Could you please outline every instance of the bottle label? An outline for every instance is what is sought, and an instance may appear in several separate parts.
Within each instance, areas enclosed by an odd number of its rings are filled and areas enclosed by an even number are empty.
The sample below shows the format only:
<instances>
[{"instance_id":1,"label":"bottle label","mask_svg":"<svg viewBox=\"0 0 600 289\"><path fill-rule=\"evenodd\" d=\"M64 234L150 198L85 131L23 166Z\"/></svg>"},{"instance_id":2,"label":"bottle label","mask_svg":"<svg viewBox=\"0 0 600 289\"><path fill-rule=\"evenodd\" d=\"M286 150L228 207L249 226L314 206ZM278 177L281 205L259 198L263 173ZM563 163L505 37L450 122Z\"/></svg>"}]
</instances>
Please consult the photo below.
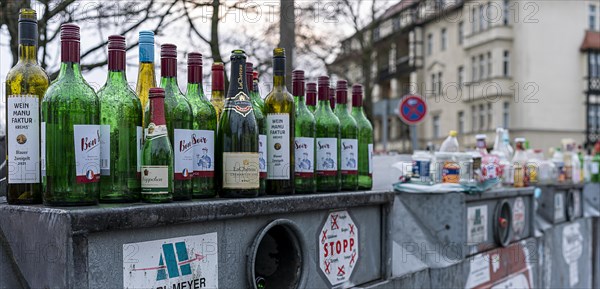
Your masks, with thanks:
<instances>
[{"instance_id":1,"label":"bottle label","mask_svg":"<svg viewBox=\"0 0 600 289\"><path fill-rule=\"evenodd\" d=\"M101 152L100 143L100 125L74 125L73 127L75 152L76 172L76 179L77 183L89 183L98 182L100 179L100 156Z\"/></svg>"},{"instance_id":2,"label":"bottle label","mask_svg":"<svg viewBox=\"0 0 600 289\"><path fill-rule=\"evenodd\" d=\"M46 122L42 122L41 125L41 139L40 143L41 149L40 163L41 167L41 173L42 177L46 176L46 126Z\"/></svg>"},{"instance_id":3,"label":"bottle label","mask_svg":"<svg viewBox=\"0 0 600 289\"><path fill-rule=\"evenodd\" d=\"M100 157L100 165L101 175L110 175L110 148L111 150L110 143L110 125L100 125L100 152L101 150Z\"/></svg>"},{"instance_id":4,"label":"bottle label","mask_svg":"<svg viewBox=\"0 0 600 289\"><path fill-rule=\"evenodd\" d=\"M259 174L258 153L241 153L223 152L223 188L232 189L259 189Z\"/></svg>"},{"instance_id":5,"label":"bottle label","mask_svg":"<svg viewBox=\"0 0 600 289\"><path fill-rule=\"evenodd\" d=\"M141 182L142 194L158 195L161 194L169 194L169 185L168 166L143 166L142 169L143 170Z\"/></svg>"},{"instance_id":6,"label":"bottle label","mask_svg":"<svg viewBox=\"0 0 600 289\"><path fill-rule=\"evenodd\" d=\"M141 126L137 126L136 129L137 155L137 168L138 178L141 171L142 151L143 149L143 131Z\"/></svg>"},{"instance_id":7,"label":"bottle label","mask_svg":"<svg viewBox=\"0 0 600 289\"><path fill-rule=\"evenodd\" d=\"M268 179L275 180L290 180L290 174L290 115L286 113L271 113L266 116L267 141Z\"/></svg>"},{"instance_id":8,"label":"bottle label","mask_svg":"<svg viewBox=\"0 0 600 289\"><path fill-rule=\"evenodd\" d=\"M600 173L600 163L596 162L592 162L591 169L591 174L595 174L593 175Z\"/></svg>"},{"instance_id":9,"label":"bottle label","mask_svg":"<svg viewBox=\"0 0 600 289\"><path fill-rule=\"evenodd\" d=\"M443 165L442 174L442 182L445 183L459 183L460 177L460 167L458 163L450 161L446 161Z\"/></svg>"},{"instance_id":10,"label":"bottle label","mask_svg":"<svg viewBox=\"0 0 600 289\"><path fill-rule=\"evenodd\" d=\"M193 150L194 156L194 162L193 166L194 170L194 177L209 178L214 177L214 130L194 130L192 137Z\"/></svg>"},{"instance_id":11,"label":"bottle label","mask_svg":"<svg viewBox=\"0 0 600 289\"><path fill-rule=\"evenodd\" d=\"M267 136L265 135L259 135L259 162L260 178L265 179L263 178L267 178L267 166L266 157L267 153L266 150L267 140Z\"/></svg>"},{"instance_id":12,"label":"bottle label","mask_svg":"<svg viewBox=\"0 0 600 289\"><path fill-rule=\"evenodd\" d=\"M240 92L235 96L227 99L224 106L223 111L232 110L240 115L245 118L248 114L253 113L252 103L251 105L250 99L244 92Z\"/></svg>"},{"instance_id":13,"label":"bottle label","mask_svg":"<svg viewBox=\"0 0 600 289\"><path fill-rule=\"evenodd\" d=\"M372 163L373 155L373 144L371 143L372 144L368 144L368 158L369 166L368 164L369 170L369 176L372 176L373 168L373 161Z\"/></svg>"},{"instance_id":14,"label":"bottle label","mask_svg":"<svg viewBox=\"0 0 600 289\"><path fill-rule=\"evenodd\" d=\"M155 125L154 123L150 123L147 128L146 131L145 136L146 134L146 139L152 139L157 138L163 136L167 136L168 131L166 125Z\"/></svg>"},{"instance_id":15,"label":"bottle label","mask_svg":"<svg viewBox=\"0 0 600 289\"><path fill-rule=\"evenodd\" d=\"M341 173L346 174L358 174L357 168L358 144L358 139L341 139Z\"/></svg>"},{"instance_id":16,"label":"bottle label","mask_svg":"<svg viewBox=\"0 0 600 289\"><path fill-rule=\"evenodd\" d=\"M295 176L301 178L310 178L314 177L314 138L310 137L296 137L295 140L295 155L296 159L295 166Z\"/></svg>"},{"instance_id":17,"label":"bottle label","mask_svg":"<svg viewBox=\"0 0 600 289\"><path fill-rule=\"evenodd\" d=\"M7 160L8 162L8 183L14 184L21 183L40 183L40 145L39 100L37 95L10 95L7 99L7 119L8 135L9 139L7 140L8 152Z\"/></svg>"},{"instance_id":18,"label":"bottle label","mask_svg":"<svg viewBox=\"0 0 600 289\"><path fill-rule=\"evenodd\" d=\"M192 144L192 138L193 130L183 129L174 129L174 180L188 180L192 178L193 172L193 160L194 150Z\"/></svg>"},{"instance_id":19,"label":"bottle label","mask_svg":"<svg viewBox=\"0 0 600 289\"><path fill-rule=\"evenodd\" d=\"M337 153L337 138L317 138L316 148L317 160L317 174L323 176L336 176L338 168Z\"/></svg>"},{"instance_id":20,"label":"bottle label","mask_svg":"<svg viewBox=\"0 0 600 289\"><path fill-rule=\"evenodd\" d=\"M428 178L430 175L430 170L429 172L431 162L430 161L422 160L413 160L412 163L412 171L413 177L421 177Z\"/></svg>"}]
</instances>

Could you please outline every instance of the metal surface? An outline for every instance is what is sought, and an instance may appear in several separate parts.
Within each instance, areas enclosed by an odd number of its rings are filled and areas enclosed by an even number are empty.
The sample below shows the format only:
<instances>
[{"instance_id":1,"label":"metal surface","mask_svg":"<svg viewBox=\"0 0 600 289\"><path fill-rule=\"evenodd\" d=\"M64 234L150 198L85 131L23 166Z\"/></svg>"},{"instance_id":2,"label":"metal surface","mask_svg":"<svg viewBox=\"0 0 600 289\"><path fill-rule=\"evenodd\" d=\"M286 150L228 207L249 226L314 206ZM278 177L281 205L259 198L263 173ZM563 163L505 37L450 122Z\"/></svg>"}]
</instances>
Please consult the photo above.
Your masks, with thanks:
<instances>
[{"instance_id":1,"label":"metal surface","mask_svg":"<svg viewBox=\"0 0 600 289\"><path fill-rule=\"evenodd\" d=\"M592 226L592 264L593 288L600 288L600 183L590 183L585 185L583 190L585 203L584 215L591 218Z\"/></svg>"},{"instance_id":2,"label":"metal surface","mask_svg":"<svg viewBox=\"0 0 600 289\"><path fill-rule=\"evenodd\" d=\"M542 193L538 201L539 205L537 210L538 214L544 218L549 222L553 224L559 224L563 222L583 217L583 185L579 184L561 184L559 185L548 185L540 186Z\"/></svg>"}]
</instances>

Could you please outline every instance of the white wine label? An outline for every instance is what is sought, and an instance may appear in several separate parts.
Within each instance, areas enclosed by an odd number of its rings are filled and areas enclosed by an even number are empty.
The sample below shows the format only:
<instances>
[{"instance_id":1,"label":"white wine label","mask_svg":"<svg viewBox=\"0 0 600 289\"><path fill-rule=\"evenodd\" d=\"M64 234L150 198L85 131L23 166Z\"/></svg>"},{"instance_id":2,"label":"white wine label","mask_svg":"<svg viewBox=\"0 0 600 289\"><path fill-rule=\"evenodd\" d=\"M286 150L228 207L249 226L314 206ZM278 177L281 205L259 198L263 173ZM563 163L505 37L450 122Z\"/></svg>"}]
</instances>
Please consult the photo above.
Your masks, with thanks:
<instances>
[{"instance_id":1,"label":"white wine label","mask_svg":"<svg viewBox=\"0 0 600 289\"><path fill-rule=\"evenodd\" d=\"M592 162L591 167L591 174L598 174L600 171L600 163L596 162Z\"/></svg>"},{"instance_id":2,"label":"white wine label","mask_svg":"<svg viewBox=\"0 0 600 289\"><path fill-rule=\"evenodd\" d=\"M150 123L146 129L145 128L145 133L146 139L151 139L164 136L167 136L168 134L167 126L165 125L155 125L154 123Z\"/></svg>"},{"instance_id":3,"label":"white wine label","mask_svg":"<svg viewBox=\"0 0 600 289\"><path fill-rule=\"evenodd\" d=\"M295 177L306 178L314 177L314 147L315 139L311 137L296 137L295 140Z\"/></svg>"},{"instance_id":4,"label":"white wine label","mask_svg":"<svg viewBox=\"0 0 600 289\"><path fill-rule=\"evenodd\" d=\"M46 177L46 142L46 122L42 122L41 125L41 139L40 143L41 149L41 154L40 158L41 170L42 177Z\"/></svg>"},{"instance_id":5,"label":"white wine label","mask_svg":"<svg viewBox=\"0 0 600 289\"><path fill-rule=\"evenodd\" d=\"M142 194L169 194L169 175L168 166L142 166L142 175L141 180Z\"/></svg>"},{"instance_id":6,"label":"white wine label","mask_svg":"<svg viewBox=\"0 0 600 289\"><path fill-rule=\"evenodd\" d=\"M8 133L7 138L8 153L7 157L8 167L8 183L14 184L23 183L40 183L40 129L39 100L37 95L10 95L7 99L7 129Z\"/></svg>"},{"instance_id":7,"label":"white wine label","mask_svg":"<svg viewBox=\"0 0 600 289\"><path fill-rule=\"evenodd\" d=\"M267 176L267 166L266 157L267 153L266 150L267 140L267 136L265 135L259 135L259 164L260 178L266 178Z\"/></svg>"},{"instance_id":8,"label":"white wine label","mask_svg":"<svg viewBox=\"0 0 600 289\"><path fill-rule=\"evenodd\" d=\"M141 171L142 154L143 146L143 131L141 126L137 126L136 129L137 155L137 166L138 178Z\"/></svg>"},{"instance_id":9,"label":"white wine label","mask_svg":"<svg viewBox=\"0 0 600 289\"><path fill-rule=\"evenodd\" d=\"M346 174L357 174L358 172L357 162L358 156L358 143L357 139L341 139L341 173Z\"/></svg>"},{"instance_id":10,"label":"white wine label","mask_svg":"<svg viewBox=\"0 0 600 289\"><path fill-rule=\"evenodd\" d=\"M214 151L215 147L214 142L214 130L194 130L192 137L193 150L194 156L194 162L193 166L194 172L194 177L201 177L205 178L214 176Z\"/></svg>"},{"instance_id":11,"label":"white wine label","mask_svg":"<svg viewBox=\"0 0 600 289\"><path fill-rule=\"evenodd\" d=\"M259 189L259 174L258 153L239 153L223 152L223 188L232 189Z\"/></svg>"},{"instance_id":12,"label":"white wine label","mask_svg":"<svg viewBox=\"0 0 600 289\"><path fill-rule=\"evenodd\" d=\"M267 142L267 155L268 175L267 179L274 180L290 180L290 173L290 115L286 113L269 113L266 118Z\"/></svg>"},{"instance_id":13,"label":"white wine label","mask_svg":"<svg viewBox=\"0 0 600 289\"><path fill-rule=\"evenodd\" d=\"M337 138L317 138L316 142L317 166L317 171L318 175L331 176L337 175L338 165L337 146Z\"/></svg>"},{"instance_id":14,"label":"white wine label","mask_svg":"<svg viewBox=\"0 0 600 289\"><path fill-rule=\"evenodd\" d=\"M192 144L192 138L193 130L183 129L174 129L174 180L188 180L192 178L193 174L193 160L194 152Z\"/></svg>"},{"instance_id":15,"label":"white wine label","mask_svg":"<svg viewBox=\"0 0 600 289\"><path fill-rule=\"evenodd\" d=\"M372 175L373 169L373 161L372 163L373 157L373 144L368 144L368 151L369 171L369 175Z\"/></svg>"},{"instance_id":16,"label":"white wine label","mask_svg":"<svg viewBox=\"0 0 600 289\"><path fill-rule=\"evenodd\" d=\"M100 125L100 147L101 151L100 156L100 165L101 175L110 175L110 148L111 150L110 143L110 125Z\"/></svg>"},{"instance_id":17,"label":"white wine label","mask_svg":"<svg viewBox=\"0 0 600 289\"><path fill-rule=\"evenodd\" d=\"M100 179L100 129L100 125L73 125L74 141L75 158L76 166L76 181L79 183L87 183L98 182Z\"/></svg>"}]
</instances>

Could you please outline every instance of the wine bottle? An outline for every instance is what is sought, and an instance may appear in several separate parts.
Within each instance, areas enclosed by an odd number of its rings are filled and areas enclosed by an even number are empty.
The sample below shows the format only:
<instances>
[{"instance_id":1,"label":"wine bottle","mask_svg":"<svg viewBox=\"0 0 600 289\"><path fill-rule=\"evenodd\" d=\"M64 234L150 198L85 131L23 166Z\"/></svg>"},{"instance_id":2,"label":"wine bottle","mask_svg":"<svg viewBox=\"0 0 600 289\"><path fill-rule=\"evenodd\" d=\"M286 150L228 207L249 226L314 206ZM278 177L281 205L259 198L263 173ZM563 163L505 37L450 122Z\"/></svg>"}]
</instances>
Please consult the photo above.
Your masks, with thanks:
<instances>
[{"instance_id":1,"label":"wine bottle","mask_svg":"<svg viewBox=\"0 0 600 289\"><path fill-rule=\"evenodd\" d=\"M352 115L356 121L358 126L358 189L363 190L370 190L372 187L372 170L373 140L373 129L372 125L365 115L363 109L363 87L359 84L352 85Z\"/></svg>"},{"instance_id":2,"label":"wine bottle","mask_svg":"<svg viewBox=\"0 0 600 289\"><path fill-rule=\"evenodd\" d=\"M174 153L173 157L174 161L174 187L173 200L188 200L192 198L193 155L192 136L193 132L192 128L193 124L192 110L189 102L181 92L178 86L177 79L177 53L176 46L172 44L163 44L161 47L161 80L160 87L165 90L165 109L168 134Z\"/></svg>"},{"instance_id":3,"label":"wine bottle","mask_svg":"<svg viewBox=\"0 0 600 289\"><path fill-rule=\"evenodd\" d=\"M136 87L136 93L140 100L143 114L142 119L144 119L144 115L146 115L149 92L149 89L157 86L156 81L154 61L154 32L150 31L139 31L139 64L138 77ZM141 124L145 124L144 120Z\"/></svg>"},{"instance_id":4,"label":"wine bottle","mask_svg":"<svg viewBox=\"0 0 600 289\"><path fill-rule=\"evenodd\" d=\"M266 189L268 194L273 194L277 195L294 193L294 150L291 149L294 142L294 136L293 132L295 115L294 100L292 96L287 90L285 83L285 50L282 48L275 48L273 52L273 89L266 97L264 110L266 117L267 145L267 175Z\"/></svg>"},{"instance_id":5,"label":"wine bottle","mask_svg":"<svg viewBox=\"0 0 600 289\"><path fill-rule=\"evenodd\" d=\"M194 162L193 166L194 170L193 181L193 198L201 198L214 197L216 193L214 185L214 167L215 137L217 125L216 112L214 108L204 94L202 83L202 56L200 53L192 52L188 54L188 83L186 96L192 107L193 113L193 128L192 141L194 158Z\"/></svg>"},{"instance_id":6,"label":"wine bottle","mask_svg":"<svg viewBox=\"0 0 600 289\"><path fill-rule=\"evenodd\" d=\"M246 58L244 50L233 50L231 58L231 78L226 100L218 126L216 164L219 196L224 197L254 197L258 195L259 189L259 171L258 138L259 132L248 91L245 74L246 64Z\"/></svg>"},{"instance_id":7,"label":"wine bottle","mask_svg":"<svg viewBox=\"0 0 600 289\"><path fill-rule=\"evenodd\" d=\"M211 78L212 82L211 95L211 103L215 109L217 117L217 122L219 122L223 110L224 104L224 94L225 96L224 87L224 67L223 63L217 62L213 64L211 70Z\"/></svg>"},{"instance_id":8,"label":"wine bottle","mask_svg":"<svg viewBox=\"0 0 600 289\"><path fill-rule=\"evenodd\" d=\"M253 101L257 103L258 107L260 107L261 111L264 111L264 101L261 96L259 85L259 72L255 70L252 73L253 79L252 84L253 88L250 93L254 92L253 97L252 96Z\"/></svg>"},{"instance_id":9,"label":"wine bottle","mask_svg":"<svg viewBox=\"0 0 600 289\"><path fill-rule=\"evenodd\" d=\"M335 88L332 86L330 86L329 91L329 101L331 109L334 110L336 105L336 88Z\"/></svg>"},{"instance_id":10,"label":"wine bottle","mask_svg":"<svg viewBox=\"0 0 600 289\"><path fill-rule=\"evenodd\" d=\"M61 25L61 65L58 77L50 86L42 103L42 134L45 126L45 150L46 172L43 199L46 205L90 205L97 204L100 190L100 140L99 136L100 110L98 98L91 86L85 81L81 73L80 60L80 27L74 24L68 23Z\"/></svg>"},{"instance_id":11,"label":"wine bottle","mask_svg":"<svg viewBox=\"0 0 600 289\"><path fill-rule=\"evenodd\" d=\"M257 124L259 132L259 170L260 186L259 195L265 195L267 172L266 153L267 155L266 146L267 138L265 129L264 116L262 109L258 100L260 98L254 90L253 75L253 64L249 62L246 62L246 79L248 86L248 90L249 90L255 117Z\"/></svg>"},{"instance_id":12,"label":"wine bottle","mask_svg":"<svg viewBox=\"0 0 600 289\"><path fill-rule=\"evenodd\" d=\"M173 176L173 150L168 135L168 131L165 116L165 90L161 88L149 88L149 94L148 111L147 120L148 124L145 128L147 132L142 154L142 191L141 195L143 201L154 203L170 202L173 198L174 181Z\"/></svg>"},{"instance_id":13,"label":"wine bottle","mask_svg":"<svg viewBox=\"0 0 600 289\"><path fill-rule=\"evenodd\" d=\"M313 82L308 82L306 85L306 105L309 110L313 113L314 113L316 107L317 91L317 84Z\"/></svg>"},{"instance_id":14,"label":"wine bottle","mask_svg":"<svg viewBox=\"0 0 600 289\"><path fill-rule=\"evenodd\" d=\"M141 165L139 158L140 146L142 142L142 111L140 101L127 82L125 68L125 54L126 48L125 37L117 35L109 36L108 47L108 76L106 84L99 90L98 96L100 103L100 168L102 176L100 182L100 202L131 202L139 200L140 187L140 179L138 175Z\"/></svg>"},{"instance_id":15,"label":"wine bottle","mask_svg":"<svg viewBox=\"0 0 600 289\"><path fill-rule=\"evenodd\" d=\"M297 193L316 193L316 181L314 163L315 165L315 145L316 123L313 115L306 105L304 95L304 71L295 69L292 73L292 92L294 96L296 110L295 113L295 138L294 153L297 158L295 162L295 189Z\"/></svg>"},{"instance_id":16,"label":"wine bottle","mask_svg":"<svg viewBox=\"0 0 600 289\"><path fill-rule=\"evenodd\" d=\"M329 98L329 77L325 76L318 77L318 96L319 100L314 114L316 121L316 159L317 181L317 191L321 192L334 191L339 191L341 187L339 169L338 165L340 157L340 152L338 148L340 147L340 122L331 109Z\"/></svg>"},{"instance_id":17,"label":"wine bottle","mask_svg":"<svg viewBox=\"0 0 600 289\"><path fill-rule=\"evenodd\" d=\"M340 167L341 188L348 191L357 190L358 186L358 127L347 106L348 100L347 92L348 92L346 80L337 80L336 100L335 113L340 122L341 140L341 155L339 167Z\"/></svg>"},{"instance_id":18,"label":"wine bottle","mask_svg":"<svg viewBox=\"0 0 600 289\"><path fill-rule=\"evenodd\" d=\"M49 85L48 75L38 63L37 56L37 46L38 34L37 15L34 9L25 8L20 10L18 27L19 37L19 59L16 65L8 72L6 80L6 101L5 122L7 126L6 135L8 170L7 201L11 204L33 204L42 202L42 191L41 162L43 149L40 144L40 104Z\"/></svg>"}]
</instances>

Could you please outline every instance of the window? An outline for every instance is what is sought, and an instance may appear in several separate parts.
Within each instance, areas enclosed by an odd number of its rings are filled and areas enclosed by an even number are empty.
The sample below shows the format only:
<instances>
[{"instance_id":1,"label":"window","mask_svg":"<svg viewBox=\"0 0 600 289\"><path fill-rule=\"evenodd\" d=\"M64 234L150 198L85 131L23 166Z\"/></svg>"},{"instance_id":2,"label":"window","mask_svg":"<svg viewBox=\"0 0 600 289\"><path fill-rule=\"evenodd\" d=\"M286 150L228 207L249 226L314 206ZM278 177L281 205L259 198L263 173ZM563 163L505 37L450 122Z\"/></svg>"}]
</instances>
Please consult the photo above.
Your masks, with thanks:
<instances>
[{"instance_id":1,"label":"window","mask_svg":"<svg viewBox=\"0 0 600 289\"><path fill-rule=\"evenodd\" d=\"M596 6L594 5L589 5L589 30L596 30Z\"/></svg>"},{"instance_id":2,"label":"window","mask_svg":"<svg viewBox=\"0 0 600 289\"><path fill-rule=\"evenodd\" d=\"M457 75L458 75L457 84L459 87L463 85L465 81L464 74L464 67L459 65Z\"/></svg>"},{"instance_id":3,"label":"window","mask_svg":"<svg viewBox=\"0 0 600 289\"><path fill-rule=\"evenodd\" d=\"M503 76L506 77L510 76L510 55L508 50L505 50L503 53Z\"/></svg>"},{"instance_id":4,"label":"window","mask_svg":"<svg viewBox=\"0 0 600 289\"><path fill-rule=\"evenodd\" d=\"M478 79L481 80L483 80L484 79L486 74L485 73L485 58L484 54L481 54L479 57L479 75Z\"/></svg>"},{"instance_id":5,"label":"window","mask_svg":"<svg viewBox=\"0 0 600 289\"><path fill-rule=\"evenodd\" d=\"M436 90L436 86L437 82L436 79L436 74L431 74L431 85L432 91L435 95Z\"/></svg>"},{"instance_id":6,"label":"window","mask_svg":"<svg viewBox=\"0 0 600 289\"><path fill-rule=\"evenodd\" d=\"M458 132L459 134L463 134L464 132L464 113L463 111L459 111L458 114L458 118L457 116L458 122Z\"/></svg>"},{"instance_id":7,"label":"window","mask_svg":"<svg viewBox=\"0 0 600 289\"><path fill-rule=\"evenodd\" d=\"M478 32L477 12L477 8L475 7L473 7L472 10L472 30L472 34Z\"/></svg>"},{"instance_id":8,"label":"window","mask_svg":"<svg viewBox=\"0 0 600 289\"><path fill-rule=\"evenodd\" d=\"M593 78L600 77L600 53L597 53L589 52L589 76Z\"/></svg>"},{"instance_id":9,"label":"window","mask_svg":"<svg viewBox=\"0 0 600 289\"><path fill-rule=\"evenodd\" d=\"M434 117L433 115L433 123L432 121L433 126L432 128L433 138L435 139L439 138L440 126L439 128L440 122L439 115L435 115Z\"/></svg>"},{"instance_id":10,"label":"window","mask_svg":"<svg viewBox=\"0 0 600 289\"><path fill-rule=\"evenodd\" d=\"M458 23L458 44L461 45L463 44L464 38L464 24L462 21Z\"/></svg>"},{"instance_id":11,"label":"window","mask_svg":"<svg viewBox=\"0 0 600 289\"><path fill-rule=\"evenodd\" d=\"M492 128L493 126L493 105L492 103L488 103L487 106L487 115L488 113L487 128L488 130Z\"/></svg>"},{"instance_id":12,"label":"window","mask_svg":"<svg viewBox=\"0 0 600 289\"><path fill-rule=\"evenodd\" d=\"M509 128L509 113L510 103L507 101L503 103L503 120L502 124L505 129Z\"/></svg>"},{"instance_id":13,"label":"window","mask_svg":"<svg viewBox=\"0 0 600 289\"><path fill-rule=\"evenodd\" d=\"M509 0L504 0L503 3L503 23L504 25L508 25L509 23L509 16L510 18L509 9Z\"/></svg>"},{"instance_id":14,"label":"window","mask_svg":"<svg viewBox=\"0 0 600 289\"><path fill-rule=\"evenodd\" d=\"M484 129L485 125L485 117L486 111L485 113L485 108L484 104L480 104L479 107L479 130L481 131Z\"/></svg>"},{"instance_id":15,"label":"window","mask_svg":"<svg viewBox=\"0 0 600 289\"><path fill-rule=\"evenodd\" d=\"M390 49L388 62L389 66L389 69L390 73L394 73L396 70L396 57L397 51L395 42L391 44L391 49Z\"/></svg>"},{"instance_id":16,"label":"window","mask_svg":"<svg viewBox=\"0 0 600 289\"><path fill-rule=\"evenodd\" d=\"M443 28L441 31L441 50L444 51L446 50L447 44L447 32L446 28Z\"/></svg>"},{"instance_id":17,"label":"window","mask_svg":"<svg viewBox=\"0 0 600 289\"><path fill-rule=\"evenodd\" d=\"M433 36L430 32L427 37L427 55L431 55L432 54L433 46Z\"/></svg>"},{"instance_id":18,"label":"window","mask_svg":"<svg viewBox=\"0 0 600 289\"><path fill-rule=\"evenodd\" d=\"M438 75L438 95L442 95L443 86L442 73L443 72L439 72Z\"/></svg>"},{"instance_id":19,"label":"window","mask_svg":"<svg viewBox=\"0 0 600 289\"><path fill-rule=\"evenodd\" d=\"M474 132L476 131L477 116L476 107L477 106L473 105L471 107L471 115L472 119L471 124L471 131Z\"/></svg>"},{"instance_id":20,"label":"window","mask_svg":"<svg viewBox=\"0 0 600 289\"><path fill-rule=\"evenodd\" d=\"M492 77L492 54L493 53L489 52L487 54L487 75L488 79Z\"/></svg>"}]
</instances>

